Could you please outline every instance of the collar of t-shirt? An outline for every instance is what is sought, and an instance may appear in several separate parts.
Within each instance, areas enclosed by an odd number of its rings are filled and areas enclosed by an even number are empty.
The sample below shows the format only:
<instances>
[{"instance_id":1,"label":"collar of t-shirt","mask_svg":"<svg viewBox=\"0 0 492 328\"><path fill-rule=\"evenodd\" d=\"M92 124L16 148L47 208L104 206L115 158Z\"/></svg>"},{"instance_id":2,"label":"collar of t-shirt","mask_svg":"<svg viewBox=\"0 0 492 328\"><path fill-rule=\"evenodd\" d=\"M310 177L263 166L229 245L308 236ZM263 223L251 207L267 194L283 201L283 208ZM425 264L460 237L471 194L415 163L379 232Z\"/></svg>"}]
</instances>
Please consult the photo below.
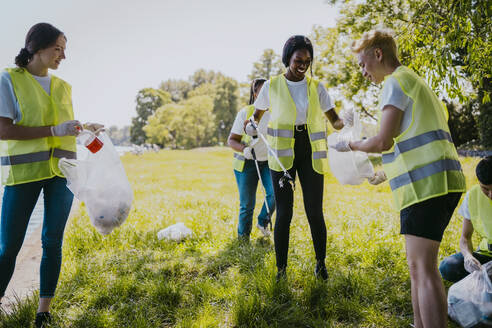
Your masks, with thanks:
<instances>
[{"instance_id":1,"label":"collar of t-shirt","mask_svg":"<svg viewBox=\"0 0 492 328\"><path fill-rule=\"evenodd\" d=\"M48 74L47 76L38 76L32 75L34 78L42 87L46 92L49 96L50 94L50 89L51 79L51 75Z\"/></svg>"},{"instance_id":2,"label":"collar of t-shirt","mask_svg":"<svg viewBox=\"0 0 492 328\"><path fill-rule=\"evenodd\" d=\"M307 83L306 77L304 77L303 80L299 81L291 81L286 78L285 79L288 85L295 86L297 86L302 85Z\"/></svg>"}]
</instances>

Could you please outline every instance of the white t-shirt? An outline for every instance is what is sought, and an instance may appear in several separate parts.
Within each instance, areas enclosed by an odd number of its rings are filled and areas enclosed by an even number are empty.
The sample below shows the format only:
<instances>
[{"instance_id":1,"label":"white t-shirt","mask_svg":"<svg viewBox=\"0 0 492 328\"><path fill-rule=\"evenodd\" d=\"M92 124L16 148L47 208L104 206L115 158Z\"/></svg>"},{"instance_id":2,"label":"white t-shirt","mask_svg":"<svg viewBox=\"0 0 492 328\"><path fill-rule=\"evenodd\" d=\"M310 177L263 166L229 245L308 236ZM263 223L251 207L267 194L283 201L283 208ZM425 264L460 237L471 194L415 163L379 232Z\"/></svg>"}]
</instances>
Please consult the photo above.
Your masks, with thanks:
<instances>
[{"instance_id":1,"label":"white t-shirt","mask_svg":"<svg viewBox=\"0 0 492 328\"><path fill-rule=\"evenodd\" d=\"M46 76L38 76L32 75L34 78L42 87L46 92L49 96L50 95L51 77L50 73Z\"/></svg>"},{"instance_id":2,"label":"white t-shirt","mask_svg":"<svg viewBox=\"0 0 492 328\"><path fill-rule=\"evenodd\" d=\"M458 211L458 213L466 219L471 220L471 216L469 210L469 204L468 206L469 200L469 190L466 194L464 199Z\"/></svg>"},{"instance_id":3,"label":"white t-shirt","mask_svg":"<svg viewBox=\"0 0 492 328\"><path fill-rule=\"evenodd\" d=\"M247 114L247 110L245 106L237 114L231 130L231 133L242 136L245 133L243 128L244 126L244 121L248 119ZM259 136L258 138L252 139L249 146L253 146L257 160L262 161L267 161L267 149L265 144ZM262 117L259 123L258 127L260 132L266 137L267 131L268 122L270 118L270 113L266 112Z\"/></svg>"},{"instance_id":4,"label":"white t-shirt","mask_svg":"<svg viewBox=\"0 0 492 328\"><path fill-rule=\"evenodd\" d=\"M302 125L307 123L307 111L308 107L307 86L306 76L302 81L294 82L286 79L288 88L296 106L297 113L295 125ZM270 107L269 92L270 79L264 83L264 84L254 104L256 109L262 110L266 110ZM320 105L323 112L326 112L334 108L333 103L326 89L322 83L318 83L318 92Z\"/></svg>"},{"instance_id":5,"label":"white t-shirt","mask_svg":"<svg viewBox=\"0 0 492 328\"><path fill-rule=\"evenodd\" d=\"M18 122L22 119L22 115L19 104L14 92L12 81L10 75L6 70L0 76L0 117L3 117L12 119L14 124ZM36 76L32 75L49 95L50 94L51 76L49 75L42 77Z\"/></svg>"},{"instance_id":6,"label":"white t-shirt","mask_svg":"<svg viewBox=\"0 0 492 328\"><path fill-rule=\"evenodd\" d=\"M404 112L399 131L400 134L406 130L410 126L412 119L412 114L413 100L408 96L404 93L397 79L391 76L386 78L383 88L382 95L380 101L380 109L383 110L386 105L391 105L403 111Z\"/></svg>"}]
</instances>

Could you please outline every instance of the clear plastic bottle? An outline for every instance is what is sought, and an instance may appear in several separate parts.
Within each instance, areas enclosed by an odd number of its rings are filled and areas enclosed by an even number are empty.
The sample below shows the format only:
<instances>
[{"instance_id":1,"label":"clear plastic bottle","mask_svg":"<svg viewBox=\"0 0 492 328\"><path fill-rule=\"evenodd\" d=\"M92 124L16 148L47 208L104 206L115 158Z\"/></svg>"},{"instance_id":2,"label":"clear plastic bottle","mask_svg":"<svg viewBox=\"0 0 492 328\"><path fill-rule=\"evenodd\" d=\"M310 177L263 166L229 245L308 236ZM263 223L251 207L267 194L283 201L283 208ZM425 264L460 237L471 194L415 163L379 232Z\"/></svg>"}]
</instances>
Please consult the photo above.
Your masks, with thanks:
<instances>
[{"instance_id":1,"label":"clear plastic bottle","mask_svg":"<svg viewBox=\"0 0 492 328\"><path fill-rule=\"evenodd\" d=\"M92 132L88 130L84 130L79 134L78 138L83 145L92 153L97 153L103 146L103 142Z\"/></svg>"}]
</instances>

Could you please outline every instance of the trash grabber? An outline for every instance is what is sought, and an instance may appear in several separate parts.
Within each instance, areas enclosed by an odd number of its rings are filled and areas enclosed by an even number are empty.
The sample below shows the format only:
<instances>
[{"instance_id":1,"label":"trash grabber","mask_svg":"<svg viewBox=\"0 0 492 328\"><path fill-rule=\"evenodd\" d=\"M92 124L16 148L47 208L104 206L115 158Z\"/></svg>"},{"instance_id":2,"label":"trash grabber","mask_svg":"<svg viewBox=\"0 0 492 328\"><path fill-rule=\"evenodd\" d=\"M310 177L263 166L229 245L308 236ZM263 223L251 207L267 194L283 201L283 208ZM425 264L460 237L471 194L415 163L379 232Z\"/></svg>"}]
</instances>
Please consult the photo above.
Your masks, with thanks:
<instances>
[{"instance_id":1,"label":"trash grabber","mask_svg":"<svg viewBox=\"0 0 492 328\"><path fill-rule=\"evenodd\" d=\"M249 120L252 126L256 129L258 136L262 139L266 146L269 152L275 159L283 171L283 175L279 180L279 184L282 189L286 183L284 182L288 182L291 186L294 191L295 189L295 181L280 161L276 153L270 146L267 140L264 135L260 132L256 123L251 117Z\"/></svg>"},{"instance_id":2,"label":"trash grabber","mask_svg":"<svg viewBox=\"0 0 492 328\"><path fill-rule=\"evenodd\" d=\"M251 148L251 152L254 160L257 172L260 182L262 185L265 192L265 204L267 211L267 216L268 220L267 223L269 224L271 232L273 230L272 225L271 214L270 209L268 203L267 195L267 191L265 187L264 186L261 174L255 152L253 148Z\"/></svg>"}]
</instances>

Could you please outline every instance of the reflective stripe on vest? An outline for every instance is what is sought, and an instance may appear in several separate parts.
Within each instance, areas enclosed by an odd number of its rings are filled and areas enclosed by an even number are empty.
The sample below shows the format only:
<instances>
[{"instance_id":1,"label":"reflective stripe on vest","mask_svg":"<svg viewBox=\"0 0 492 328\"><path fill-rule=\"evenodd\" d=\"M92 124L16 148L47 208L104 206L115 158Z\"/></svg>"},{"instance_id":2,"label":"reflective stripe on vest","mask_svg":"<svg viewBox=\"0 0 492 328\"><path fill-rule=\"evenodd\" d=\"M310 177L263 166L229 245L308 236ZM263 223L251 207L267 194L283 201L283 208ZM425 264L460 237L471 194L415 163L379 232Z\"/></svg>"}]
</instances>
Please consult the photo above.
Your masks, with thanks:
<instances>
[{"instance_id":1,"label":"reflective stripe on vest","mask_svg":"<svg viewBox=\"0 0 492 328\"><path fill-rule=\"evenodd\" d=\"M383 153L383 167L387 175L397 209L400 210L417 203L452 192L465 192L465 180L454 144L453 144L447 123L447 111L444 105L426 83L411 70L403 66L399 66L390 76L395 78L404 93L413 100L412 115L412 121L408 128L395 138L393 146L391 150Z\"/></svg>"},{"instance_id":2,"label":"reflective stripe on vest","mask_svg":"<svg viewBox=\"0 0 492 328\"><path fill-rule=\"evenodd\" d=\"M492 246L492 200L483 193L479 185L475 185L470 189L468 199L468 206L471 218L470 218L474 229L482 238L482 239L479 245L479 252L485 255L492 256L492 249L489 248Z\"/></svg>"},{"instance_id":3,"label":"reflective stripe on vest","mask_svg":"<svg viewBox=\"0 0 492 328\"><path fill-rule=\"evenodd\" d=\"M311 133L310 136L310 140L313 141L319 140L326 139L326 132L324 131L320 131L322 132Z\"/></svg>"},{"instance_id":4,"label":"reflective stripe on vest","mask_svg":"<svg viewBox=\"0 0 492 328\"><path fill-rule=\"evenodd\" d=\"M268 126L267 133L268 135L274 137L294 138L294 132L293 130L281 129L273 129L269 127Z\"/></svg>"},{"instance_id":5,"label":"reflective stripe on vest","mask_svg":"<svg viewBox=\"0 0 492 328\"><path fill-rule=\"evenodd\" d=\"M327 158L327 151L316 151L312 153L312 155L313 159L320 159Z\"/></svg>"},{"instance_id":6,"label":"reflective stripe on vest","mask_svg":"<svg viewBox=\"0 0 492 328\"><path fill-rule=\"evenodd\" d=\"M392 190L395 190L401 187L412 183L443 171L461 171L461 165L459 161L455 160L447 159L437 161L426 165L417 169L404 173L401 175L391 179L389 182Z\"/></svg>"},{"instance_id":7,"label":"reflective stripe on vest","mask_svg":"<svg viewBox=\"0 0 492 328\"><path fill-rule=\"evenodd\" d=\"M269 98L271 106L271 115L268 127L267 137L270 146L276 154L282 165L281 166L269 151L268 160L270 169L278 172L282 171L282 166L287 169L292 168L294 161L294 150L295 138L294 127L296 120L297 112L296 105L292 97L288 88L286 78L282 75L278 75L270 78L269 94ZM314 171L320 174L324 174L328 172L328 167L326 137L326 121L319 102L318 86L319 82L307 77L307 92L306 96L308 101L307 120L307 128L311 146L312 158L312 164Z\"/></svg>"},{"instance_id":8,"label":"reflective stripe on vest","mask_svg":"<svg viewBox=\"0 0 492 328\"><path fill-rule=\"evenodd\" d=\"M234 154L234 158L239 159L237 160L244 161L245 159L246 158L242 155L236 152Z\"/></svg>"},{"instance_id":9,"label":"reflective stripe on vest","mask_svg":"<svg viewBox=\"0 0 492 328\"><path fill-rule=\"evenodd\" d=\"M72 159L76 157L76 146L75 137L71 136L59 137L50 136L28 140L0 140L0 162L2 166L2 183L6 185L14 185L47 179L56 176L64 177L58 166L59 159L63 157ZM68 120L74 120L72 105L71 88L69 84L55 76L51 76L50 94L49 95L26 69L16 68L14 69L7 69L22 116L22 119L15 125L33 127L57 125Z\"/></svg>"},{"instance_id":10,"label":"reflective stripe on vest","mask_svg":"<svg viewBox=\"0 0 492 328\"><path fill-rule=\"evenodd\" d=\"M19 155L5 156L0 157L1 165L15 165L45 161L50 160L51 151L43 151L39 152ZM60 149L53 149L53 156L59 158L76 159L76 152L68 151Z\"/></svg>"},{"instance_id":11,"label":"reflective stripe on vest","mask_svg":"<svg viewBox=\"0 0 492 328\"><path fill-rule=\"evenodd\" d=\"M382 155L382 160L383 164L390 163L394 161L396 157L403 153L424 145L437 140L448 140L449 142L453 142L450 134L446 131L438 129L438 130L430 131L422 134L403 141L398 143L394 147L395 151L390 153L386 153Z\"/></svg>"},{"instance_id":12,"label":"reflective stripe on vest","mask_svg":"<svg viewBox=\"0 0 492 328\"><path fill-rule=\"evenodd\" d=\"M293 149L289 149L291 148L287 149L272 149L279 158L282 157L289 157L294 156L294 154Z\"/></svg>"}]
</instances>

